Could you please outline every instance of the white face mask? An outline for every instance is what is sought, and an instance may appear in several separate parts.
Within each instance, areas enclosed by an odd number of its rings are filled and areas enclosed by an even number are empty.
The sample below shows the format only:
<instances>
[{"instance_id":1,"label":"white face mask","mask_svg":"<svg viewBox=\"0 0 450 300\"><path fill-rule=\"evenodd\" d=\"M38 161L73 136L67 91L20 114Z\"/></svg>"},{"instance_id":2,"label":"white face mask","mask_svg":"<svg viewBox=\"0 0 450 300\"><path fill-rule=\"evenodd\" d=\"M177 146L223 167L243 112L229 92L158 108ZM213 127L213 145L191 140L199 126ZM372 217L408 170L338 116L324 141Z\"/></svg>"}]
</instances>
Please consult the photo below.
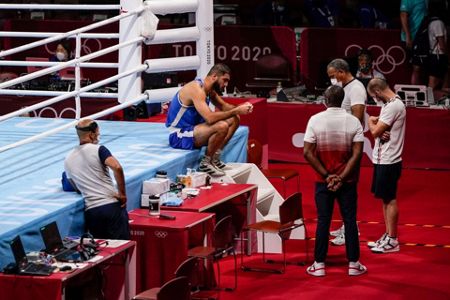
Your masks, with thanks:
<instances>
[{"instance_id":1,"label":"white face mask","mask_svg":"<svg viewBox=\"0 0 450 300\"><path fill-rule=\"evenodd\" d=\"M62 61L66 59L66 57L65 53L61 52L56 52L56 56L59 61Z\"/></svg>"},{"instance_id":2,"label":"white face mask","mask_svg":"<svg viewBox=\"0 0 450 300\"><path fill-rule=\"evenodd\" d=\"M335 78L331 78L330 80L332 85L334 85L342 87L342 83L337 81L337 79Z\"/></svg>"}]
</instances>

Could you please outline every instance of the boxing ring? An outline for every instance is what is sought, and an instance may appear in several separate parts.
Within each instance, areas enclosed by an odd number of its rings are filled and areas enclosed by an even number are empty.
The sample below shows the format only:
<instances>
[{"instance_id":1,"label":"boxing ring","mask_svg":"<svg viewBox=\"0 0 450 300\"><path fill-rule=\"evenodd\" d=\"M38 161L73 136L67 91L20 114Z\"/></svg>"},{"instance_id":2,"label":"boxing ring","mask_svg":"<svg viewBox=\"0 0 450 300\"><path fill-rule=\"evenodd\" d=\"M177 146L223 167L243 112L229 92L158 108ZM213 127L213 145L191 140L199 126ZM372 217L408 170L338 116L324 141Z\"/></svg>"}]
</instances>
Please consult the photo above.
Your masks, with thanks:
<instances>
[{"instance_id":1,"label":"boxing ring","mask_svg":"<svg viewBox=\"0 0 450 300\"><path fill-rule=\"evenodd\" d=\"M197 70L197 76L204 77L214 63L212 52L213 47L212 0L156 0L152 1L124 0L121 6L107 5L106 9L120 9L120 15L65 34L39 33L47 38L17 48L1 51L0 56L4 57L25 49L64 38L75 38L77 43L75 59L62 63L37 63L47 68L0 84L0 95L14 94L12 87L18 83L57 71L69 66L74 66L76 73L76 87L74 91L56 93L47 91L26 91L29 95L54 96L48 100L0 117L0 187L1 191L0 206L0 269L14 260L8 243L15 235L20 235L27 251L36 251L45 247L39 233L39 227L53 221L57 222L62 235L81 235L84 231L84 202L81 196L74 192L63 192L61 185L61 174L64 169L64 157L79 143L74 128L80 115L79 104L83 97L117 97L119 104L106 110L93 114L88 118L96 119L142 101L154 103L170 100L178 88L161 89L141 92L140 83L140 72L156 73L166 71ZM168 131L163 124L154 123L98 121L100 128L100 143L106 146L124 167L128 200L127 210L139 207L143 181L154 176L157 170L166 170L171 179L186 172L186 168L196 168L203 150L173 150L168 143ZM85 32L100 24L106 24L111 21L120 21L119 34L113 35L120 40L117 45L84 56L80 55L79 43L82 37L90 34ZM146 60L141 63L141 43L152 44L197 40L197 56ZM141 32L141 25L147 22L145 14L153 18L152 13L158 14L188 12L195 12L197 17L196 27L153 31L146 35ZM55 119L18 117L35 109L73 97L78 105L75 119ZM241 126L224 149L223 161L245 162L248 128ZM117 75L84 87L80 86L80 70L83 66L94 67L114 67L118 69ZM63 6L68 9L100 9L101 5L26 5L27 9L59 9ZM94 63L88 61L108 51L119 51L119 64ZM111 81L118 81L118 94L101 95L88 91ZM24 65L29 62L2 60L0 65ZM24 33L10 32L1 32L0 36L19 36ZM0 9L10 9L21 5L0 4Z\"/></svg>"}]
</instances>

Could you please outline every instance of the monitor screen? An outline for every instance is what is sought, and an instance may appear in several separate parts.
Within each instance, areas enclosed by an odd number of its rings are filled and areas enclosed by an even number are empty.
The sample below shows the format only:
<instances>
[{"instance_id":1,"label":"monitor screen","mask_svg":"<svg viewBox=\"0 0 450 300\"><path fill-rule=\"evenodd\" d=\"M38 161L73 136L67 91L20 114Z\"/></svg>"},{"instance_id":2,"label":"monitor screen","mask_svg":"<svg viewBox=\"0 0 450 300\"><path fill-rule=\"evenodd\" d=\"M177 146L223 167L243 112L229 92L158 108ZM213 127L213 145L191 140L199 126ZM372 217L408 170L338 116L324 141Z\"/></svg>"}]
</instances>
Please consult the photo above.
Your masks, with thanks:
<instances>
[{"instance_id":1,"label":"monitor screen","mask_svg":"<svg viewBox=\"0 0 450 300\"><path fill-rule=\"evenodd\" d=\"M18 265L23 261L26 256L25 252L20 236L16 236L11 242L10 240L10 246L12 251L17 265Z\"/></svg>"},{"instance_id":2,"label":"monitor screen","mask_svg":"<svg viewBox=\"0 0 450 300\"><path fill-rule=\"evenodd\" d=\"M45 249L47 253L52 253L56 250L62 249L63 248L63 244L59 231L58 227L56 222L52 222L40 228L40 230L46 249Z\"/></svg>"}]
</instances>

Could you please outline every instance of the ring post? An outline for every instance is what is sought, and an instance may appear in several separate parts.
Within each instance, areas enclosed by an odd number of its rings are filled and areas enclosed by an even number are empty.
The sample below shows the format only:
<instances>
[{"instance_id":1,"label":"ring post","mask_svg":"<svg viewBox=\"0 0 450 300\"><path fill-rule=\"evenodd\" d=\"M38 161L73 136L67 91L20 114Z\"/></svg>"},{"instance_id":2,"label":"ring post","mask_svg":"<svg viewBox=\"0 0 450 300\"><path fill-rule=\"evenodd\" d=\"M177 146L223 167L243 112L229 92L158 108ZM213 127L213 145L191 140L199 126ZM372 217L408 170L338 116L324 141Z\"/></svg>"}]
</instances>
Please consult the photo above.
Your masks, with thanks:
<instances>
[{"instance_id":1,"label":"ring post","mask_svg":"<svg viewBox=\"0 0 450 300\"><path fill-rule=\"evenodd\" d=\"M206 76L210 69L214 64L214 35L213 4L213 0L202 0L198 2L198 8L196 12L196 25L200 32L200 37L196 43L196 50L197 54L201 59L200 66L197 70L197 77L202 78Z\"/></svg>"},{"instance_id":2,"label":"ring post","mask_svg":"<svg viewBox=\"0 0 450 300\"><path fill-rule=\"evenodd\" d=\"M141 95L141 73L135 73L118 80L118 101L122 103L138 97ZM130 45L119 49L119 65L118 74L134 68L142 64L141 60L142 56L142 43L134 43ZM141 17L137 14L132 17L121 19L119 25L119 43L122 43L140 36L141 28ZM121 0L121 13L125 13L140 8L143 4L142 0Z\"/></svg>"}]
</instances>

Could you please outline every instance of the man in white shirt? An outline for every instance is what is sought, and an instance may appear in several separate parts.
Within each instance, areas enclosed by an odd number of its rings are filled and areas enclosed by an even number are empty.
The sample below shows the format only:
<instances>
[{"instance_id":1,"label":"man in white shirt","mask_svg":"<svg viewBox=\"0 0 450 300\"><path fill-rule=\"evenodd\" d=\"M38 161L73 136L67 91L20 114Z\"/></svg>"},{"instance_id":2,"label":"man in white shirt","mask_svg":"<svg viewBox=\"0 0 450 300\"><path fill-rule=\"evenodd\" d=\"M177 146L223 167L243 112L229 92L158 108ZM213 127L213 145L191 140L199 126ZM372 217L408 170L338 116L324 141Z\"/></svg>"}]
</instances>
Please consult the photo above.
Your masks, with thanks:
<instances>
[{"instance_id":1,"label":"man in white shirt","mask_svg":"<svg viewBox=\"0 0 450 300\"><path fill-rule=\"evenodd\" d=\"M72 185L83 195L85 204L85 218L86 226L89 231L95 238L106 239L130 239L130 235L126 205L127 200L124 175L121 165L105 146L97 144L99 141L100 131L97 123L90 119L81 119L76 126L77 134L79 138L79 145L72 150L65 159L64 165L67 176ZM108 169L112 169L117 185L117 189L114 185Z\"/></svg>"},{"instance_id":2,"label":"man in white shirt","mask_svg":"<svg viewBox=\"0 0 450 300\"><path fill-rule=\"evenodd\" d=\"M327 73L332 84L344 87L345 96L341 106L346 112L351 114L356 117L364 128L365 126L365 106L367 102L367 93L363 84L354 77L350 71L349 65L344 59L334 59L327 65ZM332 245L340 246L345 244L345 228L343 224L339 229L333 231L329 233L337 238L331 240Z\"/></svg>"},{"instance_id":3,"label":"man in white shirt","mask_svg":"<svg viewBox=\"0 0 450 300\"><path fill-rule=\"evenodd\" d=\"M402 154L405 134L406 114L405 106L401 100L389 87L385 80L375 78L370 81L367 89L370 96L384 103L379 116L371 116L368 123L369 129L375 140L375 144L373 152L374 174L372 184L372 193L374 193L375 197L383 200L383 212L386 228L386 232L375 242L367 243L374 253L387 253L399 251L398 233L397 231L398 223L397 184L401 175L402 163Z\"/></svg>"},{"instance_id":4,"label":"man in white shirt","mask_svg":"<svg viewBox=\"0 0 450 300\"><path fill-rule=\"evenodd\" d=\"M428 27L428 34L430 49L430 53L428 57L428 64L427 68L429 76L428 81L428 86L435 90L440 89L448 71L447 31L445 24L442 19L446 17L440 15L447 10L439 3L431 3L430 1L429 14L430 21Z\"/></svg>"},{"instance_id":5,"label":"man in white shirt","mask_svg":"<svg viewBox=\"0 0 450 300\"><path fill-rule=\"evenodd\" d=\"M325 276L325 264L328 248L328 236L334 205L334 200L337 199L345 227L346 252L349 263L348 275L353 276L364 274L368 269L359 262L360 252L358 232L356 220L357 210L357 184L359 177L359 165L362 154L364 136L362 127L358 119L347 113L341 106L344 96L343 88L336 86L330 86L324 94L326 100L327 110L312 116L308 122L304 138L304 157L317 173L317 179L315 185L315 199L318 223L317 223L314 255L315 259L314 264L307 268L307 273L314 276Z\"/></svg>"}]
</instances>

